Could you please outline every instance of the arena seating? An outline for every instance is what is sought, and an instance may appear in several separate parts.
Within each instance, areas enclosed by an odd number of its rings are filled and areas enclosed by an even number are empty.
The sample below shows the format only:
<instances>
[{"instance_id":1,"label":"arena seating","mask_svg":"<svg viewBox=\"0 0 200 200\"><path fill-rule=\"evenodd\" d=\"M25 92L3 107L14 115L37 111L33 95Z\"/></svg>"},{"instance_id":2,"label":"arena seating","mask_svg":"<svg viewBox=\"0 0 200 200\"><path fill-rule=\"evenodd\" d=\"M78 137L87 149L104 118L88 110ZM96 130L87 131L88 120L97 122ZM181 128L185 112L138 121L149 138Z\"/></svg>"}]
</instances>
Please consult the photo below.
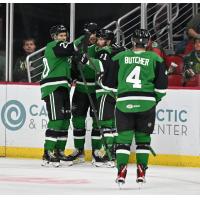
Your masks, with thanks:
<instances>
[{"instance_id":1,"label":"arena seating","mask_svg":"<svg viewBox=\"0 0 200 200\"><path fill-rule=\"evenodd\" d=\"M165 56L165 63L168 69L174 64L171 63L175 63L176 67L175 66L175 71L172 73L178 75L182 75L183 71L184 64L183 59L182 57L173 55L171 56Z\"/></svg>"},{"instance_id":2,"label":"arena seating","mask_svg":"<svg viewBox=\"0 0 200 200\"><path fill-rule=\"evenodd\" d=\"M183 84L183 79L182 75L172 74L173 75L169 75L168 78L168 86L182 86Z\"/></svg>"},{"instance_id":3,"label":"arena seating","mask_svg":"<svg viewBox=\"0 0 200 200\"><path fill-rule=\"evenodd\" d=\"M165 63L167 67L168 71L169 69L170 68L174 66L174 69L173 73L168 75L168 86L182 86L183 84L183 76L182 76L184 64L183 59L182 57L173 55L169 55L171 56L165 56Z\"/></svg>"},{"instance_id":4,"label":"arena seating","mask_svg":"<svg viewBox=\"0 0 200 200\"><path fill-rule=\"evenodd\" d=\"M186 82L185 85L187 87L196 87L200 86L200 74L198 74L196 75Z\"/></svg>"}]
</instances>

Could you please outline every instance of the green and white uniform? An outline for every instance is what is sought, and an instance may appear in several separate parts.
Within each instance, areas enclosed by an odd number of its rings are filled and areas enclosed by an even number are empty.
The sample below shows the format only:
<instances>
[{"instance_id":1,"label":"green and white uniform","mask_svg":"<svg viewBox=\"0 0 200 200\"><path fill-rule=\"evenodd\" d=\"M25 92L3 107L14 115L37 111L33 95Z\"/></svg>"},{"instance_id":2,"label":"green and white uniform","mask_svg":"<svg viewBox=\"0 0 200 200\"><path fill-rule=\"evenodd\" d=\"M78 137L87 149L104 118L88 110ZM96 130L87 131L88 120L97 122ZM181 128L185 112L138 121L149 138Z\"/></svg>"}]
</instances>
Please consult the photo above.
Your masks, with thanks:
<instances>
[{"instance_id":1,"label":"green and white uniform","mask_svg":"<svg viewBox=\"0 0 200 200\"><path fill-rule=\"evenodd\" d=\"M95 92L96 86L95 73L94 66L90 65L81 66L83 73L87 83L87 87L84 83L77 65L76 58L73 58L74 61L72 65L74 65L72 73L72 78L76 80L76 86L73 97L72 102L72 113L73 115L72 120L74 129L73 130L75 148L78 149L82 150L84 149L86 130L86 119L88 110L90 107L90 116L91 116L93 120L91 137L92 141L92 149L101 149L102 145L100 131L97 125L97 123L94 116L94 112L90 104L89 98L88 97L88 93L90 94L95 105L96 108L97 104ZM88 47L88 55L93 58L95 57L95 49L96 45L91 45L89 46ZM80 40L84 40L84 36L79 37L76 41L75 39L75 44L80 42ZM96 60L95 59L95 64L100 61ZM83 52L82 47L79 52Z\"/></svg>"},{"instance_id":2,"label":"green and white uniform","mask_svg":"<svg viewBox=\"0 0 200 200\"><path fill-rule=\"evenodd\" d=\"M75 52L76 48L74 44L65 42L57 41L53 41L48 43L46 47L43 60L44 68L41 79L40 83L41 87L41 98L45 101L48 113L49 118L48 127L45 134L46 137L44 147L46 150L50 150L59 149L64 150L66 144L68 132L69 123L70 115L70 110L69 95L70 87L71 71L70 56Z\"/></svg>"},{"instance_id":3,"label":"green and white uniform","mask_svg":"<svg viewBox=\"0 0 200 200\"><path fill-rule=\"evenodd\" d=\"M150 135L153 132L155 119L155 107L166 93L167 83L167 73L164 64L163 59L153 52L149 51L137 51L127 50L116 55L112 59L116 64L109 68L103 67L108 70L103 72L104 76L100 79L100 84L108 89L112 84L109 78L113 77L117 87L116 114L116 122L118 134L117 139L117 148L116 152L117 156L117 166L119 170L121 165L126 165L128 162L130 151L130 146L132 142L133 136L135 136L136 146L137 144L136 155L137 163L141 164L145 167L147 166L151 140Z\"/></svg>"},{"instance_id":4,"label":"green and white uniform","mask_svg":"<svg viewBox=\"0 0 200 200\"><path fill-rule=\"evenodd\" d=\"M116 130L115 115L114 115L116 100L116 90L114 88L112 92L105 89L104 89L98 85L97 88L96 92L98 103L98 109L99 119L103 134L104 134L105 142L106 142L109 149L112 154L113 159L115 159L114 146L116 138L118 134ZM106 46L101 48L99 47L96 48L96 58L100 60L103 64L103 67L109 67L114 64L111 60L111 59L116 53L117 52L124 50L124 48L114 45L110 46Z\"/></svg>"}]
</instances>

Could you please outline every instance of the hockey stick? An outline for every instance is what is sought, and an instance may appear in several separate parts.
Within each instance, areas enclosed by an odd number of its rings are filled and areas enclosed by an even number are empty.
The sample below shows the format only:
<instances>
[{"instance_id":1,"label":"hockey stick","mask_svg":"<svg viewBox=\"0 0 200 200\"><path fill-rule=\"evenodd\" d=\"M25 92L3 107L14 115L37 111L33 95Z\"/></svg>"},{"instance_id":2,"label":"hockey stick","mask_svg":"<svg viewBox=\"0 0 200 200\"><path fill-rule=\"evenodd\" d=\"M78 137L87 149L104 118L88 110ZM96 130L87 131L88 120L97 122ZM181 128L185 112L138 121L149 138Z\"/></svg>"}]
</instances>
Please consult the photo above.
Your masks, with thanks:
<instances>
[{"instance_id":1,"label":"hockey stick","mask_svg":"<svg viewBox=\"0 0 200 200\"><path fill-rule=\"evenodd\" d=\"M83 64L79 62L78 64L78 68L80 72L80 74L86 88L88 97L90 102L90 104L93 110L95 119L97 124L98 129L99 128L101 136L102 136L102 139L103 145L110 161L112 160L112 156L107 144L105 141L105 136L104 138L103 130L101 128L98 117L96 108L95 107L93 100L89 92L87 83L81 67L82 65L83 67Z\"/></svg>"},{"instance_id":2,"label":"hockey stick","mask_svg":"<svg viewBox=\"0 0 200 200\"><path fill-rule=\"evenodd\" d=\"M82 79L86 88L88 97L89 99L90 104L94 112L94 116L97 124L98 129L99 128L101 136L102 136L102 142L106 152L110 161L112 160L112 156L107 144L105 141L105 136L104 138L103 130L101 128L97 113L97 111L94 104L93 100L89 92L88 86L82 69L84 66L80 61L76 64L78 64L78 69L80 73ZM89 36L91 35L87 34L86 33L84 40L82 44L83 50L84 53L87 54L88 44ZM97 71L96 68L95 64L92 61L94 68L95 72Z\"/></svg>"}]
</instances>

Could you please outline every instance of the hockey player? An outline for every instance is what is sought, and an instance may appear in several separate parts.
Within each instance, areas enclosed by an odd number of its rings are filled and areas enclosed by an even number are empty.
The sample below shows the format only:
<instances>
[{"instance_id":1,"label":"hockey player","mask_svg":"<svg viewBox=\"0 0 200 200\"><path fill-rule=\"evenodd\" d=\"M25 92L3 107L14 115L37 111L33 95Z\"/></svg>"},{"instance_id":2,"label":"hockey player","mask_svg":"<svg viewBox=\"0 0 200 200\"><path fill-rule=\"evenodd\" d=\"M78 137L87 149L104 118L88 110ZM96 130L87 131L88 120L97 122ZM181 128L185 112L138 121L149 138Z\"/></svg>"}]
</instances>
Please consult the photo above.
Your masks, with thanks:
<instances>
[{"instance_id":1,"label":"hockey player","mask_svg":"<svg viewBox=\"0 0 200 200\"><path fill-rule=\"evenodd\" d=\"M116 115L116 123L118 134L116 142L117 143L116 152L118 175L116 181L119 185L124 184L127 172L127 168L130 152L130 148L133 137L135 137L136 147L137 178L136 181L143 183L145 182L145 176L148 165L149 152L153 150L150 148L151 140L151 135L154 129L155 117L155 111L157 103L159 102L166 93L167 83L167 74L163 59L153 52L146 50L150 37L148 30L142 29L138 29L134 31L132 38L133 49L122 52L113 57L112 60L116 62L117 65L110 65L110 67L104 67L104 71L102 77L99 79L102 86L106 86L107 89L112 86L111 80L114 78L114 83L117 78L117 95L115 117Z\"/></svg>"},{"instance_id":2,"label":"hockey player","mask_svg":"<svg viewBox=\"0 0 200 200\"><path fill-rule=\"evenodd\" d=\"M97 102L95 92L96 85L95 80L95 72L89 65L85 64L83 68L82 67L84 77L85 77L87 83L87 87L85 84L78 68L79 63L76 61L80 60L75 56L72 60L73 60L72 64L73 66L72 75L73 79L76 79L76 86L73 97L72 102L72 115L74 142L75 148L74 152L70 156L74 163L79 163L84 162L84 150L86 131L86 117L89 108L90 110L90 115L93 120L91 137L92 141L92 151L93 159L92 163L97 166L101 166L104 162L100 153L100 148L101 150L102 146L100 131L93 113L96 112ZM89 23L85 25L84 30L86 34L90 33L87 52L90 57L95 57L96 39L96 32L98 28L97 23ZM88 96L88 94L91 96L95 106L95 111L91 106ZM86 36L82 36L73 43L80 43L80 40L84 40ZM78 50L83 52L83 46Z\"/></svg>"},{"instance_id":3,"label":"hockey player","mask_svg":"<svg viewBox=\"0 0 200 200\"><path fill-rule=\"evenodd\" d=\"M100 124L102 129L102 133L104 134L105 141L112 155L112 161L109 161L105 164L109 167L114 167L115 165L114 161L115 159L115 139L117 135L115 123L115 118L114 113L116 101L116 91L115 93L111 93L108 91L98 86L96 93L98 101L98 111ZM110 60L113 56L121 51L125 50L124 48L114 44L114 33L111 31L107 29L101 29L97 34L97 45L98 47L96 49L97 53L96 54L96 58L100 60L103 64L103 66L105 66L109 67L115 63Z\"/></svg>"},{"instance_id":4,"label":"hockey player","mask_svg":"<svg viewBox=\"0 0 200 200\"><path fill-rule=\"evenodd\" d=\"M67 30L65 26L61 25L57 25L50 28L50 34L53 40L47 44L45 51L43 60L44 68L41 79L40 83L41 87L41 94L42 98L45 102L48 113L49 120L47 128L45 135L44 152L43 158L44 164L51 163L58 165L59 160L68 161L68 157L64 153L65 148L67 140L69 123L71 113L70 112L70 102L69 98L70 84L70 73L71 67L69 58L72 56L77 49L74 43L70 43L66 41L68 36Z\"/></svg>"}]
</instances>

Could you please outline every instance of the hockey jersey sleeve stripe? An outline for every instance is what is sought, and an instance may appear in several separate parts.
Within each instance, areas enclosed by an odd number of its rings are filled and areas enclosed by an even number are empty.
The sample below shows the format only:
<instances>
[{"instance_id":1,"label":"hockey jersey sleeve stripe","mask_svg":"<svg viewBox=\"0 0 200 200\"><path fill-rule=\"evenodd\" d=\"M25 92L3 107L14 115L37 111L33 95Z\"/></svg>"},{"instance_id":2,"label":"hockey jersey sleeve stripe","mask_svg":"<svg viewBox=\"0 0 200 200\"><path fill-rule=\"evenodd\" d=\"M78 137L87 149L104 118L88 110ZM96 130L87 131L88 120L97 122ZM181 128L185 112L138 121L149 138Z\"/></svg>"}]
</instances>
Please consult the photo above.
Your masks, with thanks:
<instances>
[{"instance_id":1,"label":"hockey jersey sleeve stripe","mask_svg":"<svg viewBox=\"0 0 200 200\"><path fill-rule=\"evenodd\" d=\"M74 50L77 51L79 50L73 42L74 48Z\"/></svg>"},{"instance_id":2,"label":"hockey jersey sleeve stripe","mask_svg":"<svg viewBox=\"0 0 200 200\"><path fill-rule=\"evenodd\" d=\"M104 90L109 91L117 92L117 89L109 87L106 86L102 84L102 80L101 80L98 82L99 84Z\"/></svg>"},{"instance_id":3,"label":"hockey jersey sleeve stripe","mask_svg":"<svg viewBox=\"0 0 200 200\"><path fill-rule=\"evenodd\" d=\"M65 81L70 82L70 78L69 80L66 76L61 76L63 77L58 77L46 78L40 81L40 85L42 85L46 83L60 81Z\"/></svg>"},{"instance_id":4,"label":"hockey jersey sleeve stripe","mask_svg":"<svg viewBox=\"0 0 200 200\"><path fill-rule=\"evenodd\" d=\"M96 93L106 92L106 90L102 89L98 89L97 88Z\"/></svg>"},{"instance_id":5,"label":"hockey jersey sleeve stripe","mask_svg":"<svg viewBox=\"0 0 200 200\"><path fill-rule=\"evenodd\" d=\"M92 82L87 82L87 85L91 86L95 86L97 84L95 82L91 83ZM85 83L84 82L76 81L76 83L81 85L85 85Z\"/></svg>"},{"instance_id":6,"label":"hockey jersey sleeve stripe","mask_svg":"<svg viewBox=\"0 0 200 200\"><path fill-rule=\"evenodd\" d=\"M41 88L43 88L47 86L58 85L63 84L67 84L70 88L71 85L67 82L69 81L64 80L66 81L61 81L49 82L41 85Z\"/></svg>"},{"instance_id":7,"label":"hockey jersey sleeve stripe","mask_svg":"<svg viewBox=\"0 0 200 200\"><path fill-rule=\"evenodd\" d=\"M154 89L155 92L164 93L166 93L166 89Z\"/></svg>"},{"instance_id":8,"label":"hockey jersey sleeve stripe","mask_svg":"<svg viewBox=\"0 0 200 200\"><path fill-rule=\"evenodd\" d=\"M102 62L99 60L100 72L104 72L104 70Z\"/></svg>"}]
</instances>

